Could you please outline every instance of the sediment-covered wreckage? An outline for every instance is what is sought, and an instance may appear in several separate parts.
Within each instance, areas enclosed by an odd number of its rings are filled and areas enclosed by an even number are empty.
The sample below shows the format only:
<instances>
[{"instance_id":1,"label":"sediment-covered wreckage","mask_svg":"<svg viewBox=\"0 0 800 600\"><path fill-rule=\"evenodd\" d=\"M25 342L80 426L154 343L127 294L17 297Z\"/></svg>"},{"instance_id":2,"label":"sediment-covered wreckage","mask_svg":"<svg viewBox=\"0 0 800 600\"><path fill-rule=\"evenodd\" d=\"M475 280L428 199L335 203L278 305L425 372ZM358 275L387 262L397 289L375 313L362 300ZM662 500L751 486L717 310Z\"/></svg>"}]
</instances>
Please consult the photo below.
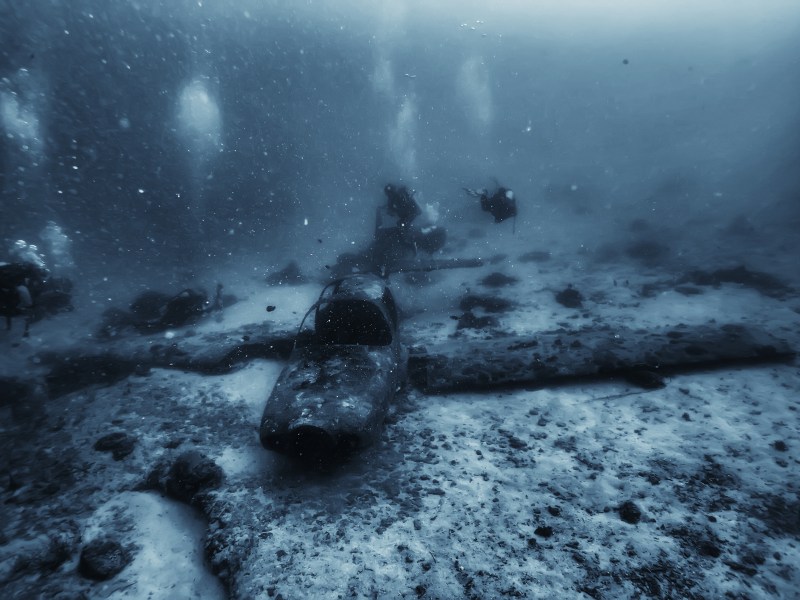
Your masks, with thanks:
<instances>
[{"instance_id":1,"label":"sediment-covered wreckage","mask_svg":"<svg viewBox=\"0 0 800 600\"><path fill-rule=\"evenodd\" d=\"M324 288L317 302L309 310L299 332L275 329L269 322L244 326L232 331L185 336L132 336L39 353L23 375L5 376L2 381L9 395L46 392L51 398L95 384L108 384L155 367L211 374L228 373L257 358L289 360L266 403L260 426L261 442L268 449L298 457L343 456L368 446L379 437L380 427L393 396L406 384L428 393L520 387L542 387L576 380L621 378L645 389L662 387L664 375L685 371L790 360L796 351L785 340L745 324L680 325L648 330L606 326L573 330L558 329L527 336L506 334L492 339L459 339L428 344L421 340L407 349L400 344L398 310L387 281L375 275L358 275L338 279ZM302 328L313 314L313 326Z\"/></svg>"}]
</instances>

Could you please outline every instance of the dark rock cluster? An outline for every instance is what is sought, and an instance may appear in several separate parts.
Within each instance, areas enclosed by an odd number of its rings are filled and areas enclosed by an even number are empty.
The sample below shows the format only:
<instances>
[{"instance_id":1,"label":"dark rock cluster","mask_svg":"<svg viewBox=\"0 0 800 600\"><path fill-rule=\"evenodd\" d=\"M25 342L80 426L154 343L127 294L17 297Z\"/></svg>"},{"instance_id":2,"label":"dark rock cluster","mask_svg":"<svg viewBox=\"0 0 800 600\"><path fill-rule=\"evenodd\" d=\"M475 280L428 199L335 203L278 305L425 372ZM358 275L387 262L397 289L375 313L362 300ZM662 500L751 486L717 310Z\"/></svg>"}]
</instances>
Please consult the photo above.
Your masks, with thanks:
<instances>
[{"instance_id":1,"label":"dark rock cluster","mask_svg":"<svg viewBox=\"0 0 800 600\"><path fill-rule=\"evenodd\" d=\"M95 450L103 452L111 452L114 460L118 461L123 459L132 453L136 443L136 439L124 432L113 432L98 439L93 446Z\"/></svg>"},{"instance_id":2,"label":"dark rock cluster","mask_svg":"<svg viewBox=\"0 0 800 600\"><path fill-rule=\"evenodd\" d=\"M518 282L518 278L506 275L499 272L493 272L482 279L481 282L482 286L497 288L512 285Z\"/></svg>"},{"instance_id":3,"label":"dark rock cluster","mask_svg":"<svg viewBox=\"0 0 800 600\"><path fill-rule=\"evenodd\" d=\"M581 293L570 284L565 289L555 294L555 298L558 303L568 308L582 308L583 297Z\"/></svg>"},{"instance_id":4,"label":"dark rock cluster","mask_svg":"<svg viewBox=\"0 0 800 600\"><path fill-rule=\"evenodd\" d=\"M77 571L86 578L99 581L104 581L112 578L124 569L132 560L132 552L117 541L109 538L100 538L92 541L85 545L81 552Z\"/></svg>"},{"instance_id":5,"label":"dark rock cluster","mask_svg":"<svg viewBox=\"0 0 800 600\"><path fill-rule=\"evenodd\" d=\"M457 330L470 329L482 329L496 327L499 322L494 316L487 316L477 317L472 311L468 310L458 317L454 317L457 321Z\"/></svg>"},{"instance_id":6,"label":"dark rock cluster","mask_svg":"<svg viewBox=\"0 0 800 600\"><path fill-rule=\"evenodd\" d=\"M146 489L155 489L174 499L191 505L201 503L203 494L220 486L224 477L223 470L212 460L200 452L193 450L189 450L182 453L172 460L161 462L148 476L143 486Z\"/></svg>"},{"instance_id":7,"label":"dark rock cluster","mask_svg":"<svg viewBox=\"0 0 800 600\"><path fill-rule=\"evenodd\" d=\"M642 513L639 507L632 501L629 500L622 503L618 510L620 517L624 522L635 525L642 519Z\"/></svg>"},{"instance_id":8,"label":"dark rock cluster","mask_svg":"<svg viewBox=\"0 0 800 600\"><path fill-rule=\"evenodd\" d=\"M697 270L686 273L678 282L679 284L688 283L696 285L717 287L723 283L734 283L753 289L766 296L778 298L782 298L793 291L791 287L776 277L767 273L747 269L743 264L733 268L721 269L710 271Z\"/></svg>"}]
</instances>

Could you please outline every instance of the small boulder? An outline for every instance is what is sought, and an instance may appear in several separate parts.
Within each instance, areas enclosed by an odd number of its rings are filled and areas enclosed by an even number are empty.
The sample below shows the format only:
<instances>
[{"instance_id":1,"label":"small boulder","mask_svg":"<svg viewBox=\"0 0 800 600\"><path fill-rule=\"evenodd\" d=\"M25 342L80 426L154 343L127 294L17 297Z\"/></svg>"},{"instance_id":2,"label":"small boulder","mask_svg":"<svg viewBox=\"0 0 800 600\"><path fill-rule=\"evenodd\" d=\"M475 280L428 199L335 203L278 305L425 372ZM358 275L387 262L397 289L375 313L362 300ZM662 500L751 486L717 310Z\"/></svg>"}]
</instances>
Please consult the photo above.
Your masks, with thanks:
<instances>
[{"instance_id":1,"label":"small boulder","mask_svg":"<svg viewBox=\"0 0 800 600\"><path fill-rule=\"evenodd\" d=\"M125 432L114 432L99 438L94 445L94 450L105 452L111 452L114 460L119 461L131 454L135 446L136 440Z\"/></svg>"},{"instance_id":2,"label":"small boulder","mask_svg":"<svg viewBox=\"0 0 800 600\"><path fill-rule=\"evenodd\" d=\"M497 288L511 285L517 283L518 278L506 275L500 272L493 272L482 279L481 282L482 286Z\"/></svg>"},{"instance_id":3,"label":"small boulder","mask_svg":"<svg viewBox=\"0 0 800 600\"><path fill-rule=\"evenodd\" d=\"M552 527L548 526L540 526L535 529L534 534L540 537L546 538L550 538L554 532Z\"/></svg>"},{"instance_id":4,"label":"small boulder","mask_svg":"<svg viewBox=\"0 0 800 600\"><path fill-rule=\"evenodd\" d=\"M164 490L166 494L175 499L189 504L197 494L217 487L221 484L223 477L223 471L215 462L198 451L190 450L179 455L171 465L164 481Z\"/></svg>"},{"instance_id":5,"label":"small boulder","mask_svg":"<svg viewBox=\"0 0 800 600\"><path fill-rule=\"evenodd\" d=\"M491 316L486 316L478 317L468 310L458 318L457 316L457 330L470 329L482 329L494 327L498 326L498 320Z\"/></svg>"},{"instance_id":6,"label":"small boulder","mask_svg":"<svg viewBox=\"0 0 800 600\"><path fill-rule=\"evenodd\" d=\"M618 510L620 517L624 522L635 525L640 522L642 515L640 508L632 501L628 500L621 505Z\"/></svg>"},{"instance_id":7,"label":"small boulder","mask_svg":"<svg viewBox=\"0 0 800 600\"><path fill-rule=\"evenodd\" d=\"M82 549L78 566L78 572L84 577L98 581L104 581L112 578L124 569L132 560L131 553L115 540L106 538L91 541Z\"/></svg>"},{"instance_id":8,"label":"small boulder","mask_svg":"<svg viewBox=\"0 0 800 600\"><path fill-rule=\"evenodd\" d=\"M555 297L556 301L567 308L582 308L583 295L569 284L565 289L557 293Z\"/></svg>"}]
</instances>

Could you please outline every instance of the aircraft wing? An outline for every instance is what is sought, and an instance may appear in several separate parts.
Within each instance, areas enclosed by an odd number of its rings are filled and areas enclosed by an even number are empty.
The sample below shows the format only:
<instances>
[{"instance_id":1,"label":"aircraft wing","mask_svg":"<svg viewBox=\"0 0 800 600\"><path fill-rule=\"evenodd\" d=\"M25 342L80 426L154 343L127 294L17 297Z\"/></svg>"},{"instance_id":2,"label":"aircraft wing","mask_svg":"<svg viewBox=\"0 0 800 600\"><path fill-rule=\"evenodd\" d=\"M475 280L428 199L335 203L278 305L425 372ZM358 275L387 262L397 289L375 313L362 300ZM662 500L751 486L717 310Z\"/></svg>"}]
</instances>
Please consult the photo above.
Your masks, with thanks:
<instances>
[{"instance_id":1,"label":"aircraft wing","mask_svg":"<svg viewBox=\"0 0 800 600\"><path fill-rule=\"evenodd\" d=\"M646 387L658 387L657 375L691 370L727 367L738 364L791 360L795 353L787 341L755 328L738 324L716 326L678 326L656 330L610 328L576 331L559 330L522 338L511 336L493 340L469 341L458 339L428 347L422 346L411 347L409 354L409 379L411 384L427 392L524 386L540 387L579 378L601 378L624 377Z\"/></svg>"}]
</instances>

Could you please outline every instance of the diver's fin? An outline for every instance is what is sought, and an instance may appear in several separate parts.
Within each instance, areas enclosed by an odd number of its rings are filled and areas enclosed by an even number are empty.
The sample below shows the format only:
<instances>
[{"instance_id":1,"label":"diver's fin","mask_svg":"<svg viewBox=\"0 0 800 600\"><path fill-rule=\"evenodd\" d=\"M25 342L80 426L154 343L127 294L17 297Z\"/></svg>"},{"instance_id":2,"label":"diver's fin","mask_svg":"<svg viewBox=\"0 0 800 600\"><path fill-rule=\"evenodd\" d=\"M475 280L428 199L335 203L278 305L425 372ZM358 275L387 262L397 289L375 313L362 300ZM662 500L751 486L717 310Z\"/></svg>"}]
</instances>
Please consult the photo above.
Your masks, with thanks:
<instances>
[{"instance_id":1,"label":"diver's fin","mask_svg":"<svg viewBox=\"0 0 800 600\"><path fill-rule=\"evenodd\" d=\"M463 192L464 191L469 195L478 198L482 195L480 191L465 187L462 187Z\"/></svg>"}]
</instances>

